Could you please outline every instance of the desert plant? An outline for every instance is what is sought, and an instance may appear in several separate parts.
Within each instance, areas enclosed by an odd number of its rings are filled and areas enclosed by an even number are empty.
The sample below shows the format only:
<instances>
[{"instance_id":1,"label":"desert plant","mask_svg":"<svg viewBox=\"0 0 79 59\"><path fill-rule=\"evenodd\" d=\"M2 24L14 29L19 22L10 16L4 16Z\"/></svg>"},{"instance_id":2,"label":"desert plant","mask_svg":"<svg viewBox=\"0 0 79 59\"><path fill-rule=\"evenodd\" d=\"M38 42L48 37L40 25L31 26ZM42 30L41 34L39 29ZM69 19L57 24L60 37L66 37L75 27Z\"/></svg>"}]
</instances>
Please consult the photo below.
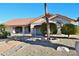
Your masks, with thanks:
<instances>
[{"instance_id":1,"label":"desert plant","mask_svg":"<svg viewBox=\"0 0 79 59\"><path fill-rule=\"evenodd\" d=\"M69 39L69 35L76 34L76 26L72 24L67 24L63 25L63 27L61 29L62 34L68 35L68 37Z\"/></svg>"}]
</instances>

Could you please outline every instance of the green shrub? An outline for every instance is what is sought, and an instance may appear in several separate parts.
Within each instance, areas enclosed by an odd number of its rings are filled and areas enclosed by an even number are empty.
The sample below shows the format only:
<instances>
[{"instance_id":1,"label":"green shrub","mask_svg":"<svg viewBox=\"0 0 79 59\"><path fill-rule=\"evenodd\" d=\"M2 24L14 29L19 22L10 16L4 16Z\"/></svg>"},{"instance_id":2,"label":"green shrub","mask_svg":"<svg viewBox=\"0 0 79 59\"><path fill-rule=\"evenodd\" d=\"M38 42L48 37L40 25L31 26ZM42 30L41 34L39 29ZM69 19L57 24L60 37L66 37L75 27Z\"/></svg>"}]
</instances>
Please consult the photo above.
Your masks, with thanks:
<instances>
[{"instance_id":1,"label":"green shrub","mask_svg":"<svg viewBox=\"0 0 79 59\"><path fill-rule=\"evenodd\" d=\"M47 32L47 26L46 28L47 24L45 23L44 23L40 26L40 30L44 36Z\"/></svg>"},{"instance_id":2,"label":"green shrub","mask_svg":"<svg viewBox=\"0 0 79 59\"><path fill-rule=\"evenodd\" d=\"M52 23L50 23L50 28L51 34L56 34L57 32L57 28L56 24Z\"/></svg>"},{"instance_id":3,"label":"green shrub","mask_svg":"<svg viewBox=\"0 0 79 59\"><path fill-rule=\"evenodd\" d=\"M57 32L57 28L56 24L52 23L50 23L50 34L56 34ZM47 34L47 25L48 24L44 23L40 26L40 30L44 35Z\"/></svg>"},{"instance_id":4,"label":"green shrub","mask_svg":"<svg viewBox=\"0 0 79 59\"><path fill-rule=\"evenodd\" d=\"M10 33L6 31L5 30L5 26L2 24L0 24L0 38L8 38L6 37L10 35Z\"/></svg>"},{"instance_id":5,"label":"green shrub","mask_svg":"<svg viewBox=\"0 0 79 59\"><path fill-rule=\"evenodd\" d=\"M77 30L76 34L79 35L79 26L77 26Z\"/></svg>"},{"instance_id":6,"label":"green shrub","mask_svg":"<svg viewBox=\"0 0 79 59\"><path fill-rule=\"evenodd\" d=\"M2 24L0 24L0 32L3 31L5 31L5 26Z\"/></svg>"},{"instance_id":7,"label":"green shrub","mask_svg":"<svg viewBox=\"0 0 79 59\"><path fill-rule=\"evenodd\" d=\"M68 37L69 39L69 35L76 34L76 26L72 24L67 24L63 25L63 27L61 29L62 34L68 35Z\"/></svg>"},{"instance_id":8,"label":"green shrub","mask_svg":"<svg viewBox=\"0 0 79 59\"><path fill-rule=\"evenodd\" d=\"M10 33L6 31L2 32L5 37L10 36Z\"/></svg>"},{"instance_id":9,"label":"green shrub","mask_svg":"<svg viewBox=\"0 0 79 59\"><path fill-rule=\"evenodd\" d=\"M6 31L2 32L0 32L0 38L7 38L7 36L10 36L10 33Z\"/></svg>"}]
</instances>

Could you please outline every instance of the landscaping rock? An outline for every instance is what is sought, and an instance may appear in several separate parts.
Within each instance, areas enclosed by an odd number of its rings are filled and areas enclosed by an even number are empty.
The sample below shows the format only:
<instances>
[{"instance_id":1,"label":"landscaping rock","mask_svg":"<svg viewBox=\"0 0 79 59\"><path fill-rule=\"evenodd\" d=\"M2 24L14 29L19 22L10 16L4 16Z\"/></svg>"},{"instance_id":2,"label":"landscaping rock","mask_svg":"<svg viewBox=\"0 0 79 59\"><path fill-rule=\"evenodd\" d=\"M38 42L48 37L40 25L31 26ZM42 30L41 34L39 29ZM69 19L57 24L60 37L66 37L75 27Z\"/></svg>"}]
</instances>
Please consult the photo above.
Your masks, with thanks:
<instances>
[{"instance_id":1,"label":"landscaping rock","mask_svg":"<svg viewBox=\"0 0 79 59\"><path fill-rule=\"evenodd\" d=\"M57 46L57 51L64 51L69 52L69 48L60 46L58 48Z\"/></svg>"},{"instance_id":2,"label":"landscaping rock","mask_svg":"<svg viewBox=\"0 0 79 59\"><path fill-rule=\"evenodd\" d=\"M78 40L75 44L75 48L78 56L79 54L79 42Z\"/></svg>"},{"instance_id":3,"label":"landscaping rock","mask_svg":"<svg viewBox=\"0 0 79 59\"><path fill-rule=\"evenodd\" d=\"M52 43L56 43L60 41L60 39L54 39L49 41Z\"/></svg>"}]
</instances>

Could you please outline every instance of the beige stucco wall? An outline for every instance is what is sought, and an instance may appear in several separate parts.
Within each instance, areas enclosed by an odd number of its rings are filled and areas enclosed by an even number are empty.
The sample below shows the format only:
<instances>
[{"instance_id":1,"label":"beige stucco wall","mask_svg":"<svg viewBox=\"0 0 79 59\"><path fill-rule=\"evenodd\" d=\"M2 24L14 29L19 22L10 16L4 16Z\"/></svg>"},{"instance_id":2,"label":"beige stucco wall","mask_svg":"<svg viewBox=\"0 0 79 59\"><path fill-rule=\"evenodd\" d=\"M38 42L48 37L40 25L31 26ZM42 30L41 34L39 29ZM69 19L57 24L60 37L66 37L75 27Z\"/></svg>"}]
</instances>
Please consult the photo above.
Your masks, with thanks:
<instances>
[{"instance_id":1,"label":"beige stucco wall","mask_svg":"<svg viewBox=\"0 0 79 59\"><path fill-rule=\"evenodd\" d=\"M48 22L56 23L55 24L57 25L56 21L57 23L57 21L61 21L63 25L64 24L70 23L74 24L76 23L72 21L70 22L69 21L62 18L57 18L59 17L52 19ZM40 19L36 21L30 25L31 31L32 34L33 30L33 29L35 25L38 25L43 23L44 21L45 23L45 19L44 18L40 18ZM11 27L6 27L7 32L8 30L13 36L13 29L14 31L13 27L9 26ZM50 18L49 17L49 19L50 19Z\"/></svg>"},{"instance_id":2,"label":"beige stucco wall","mask_svg":"<svg viewBox=\"0 0 79 59\"><path fill-rule=\"evenodd\" d=\"M72 21L69 22L72 24L76 24L76 22Z\"/></svg>"}]
</instances>

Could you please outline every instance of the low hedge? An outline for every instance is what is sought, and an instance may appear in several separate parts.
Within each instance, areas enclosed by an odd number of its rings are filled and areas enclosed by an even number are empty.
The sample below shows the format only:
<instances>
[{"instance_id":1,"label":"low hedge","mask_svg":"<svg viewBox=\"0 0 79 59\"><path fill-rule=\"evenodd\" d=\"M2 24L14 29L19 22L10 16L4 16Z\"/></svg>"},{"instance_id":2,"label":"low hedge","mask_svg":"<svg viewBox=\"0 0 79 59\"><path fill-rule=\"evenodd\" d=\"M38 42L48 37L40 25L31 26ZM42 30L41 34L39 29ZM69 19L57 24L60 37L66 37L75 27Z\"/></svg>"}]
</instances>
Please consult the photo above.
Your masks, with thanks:
<instances>
[{"instance_id":1,"label":"low hedge","mask_svg":"<svg viewBox=\"0 0 79 59\"><path fill-rule=\"evenodd\" d=\"M63 25L63 27L61 29L62 34L68 35L68 37L69 39L69 35L76 34L76 26L72 24L67 24Z\"/></svg>"}]
</instances>

